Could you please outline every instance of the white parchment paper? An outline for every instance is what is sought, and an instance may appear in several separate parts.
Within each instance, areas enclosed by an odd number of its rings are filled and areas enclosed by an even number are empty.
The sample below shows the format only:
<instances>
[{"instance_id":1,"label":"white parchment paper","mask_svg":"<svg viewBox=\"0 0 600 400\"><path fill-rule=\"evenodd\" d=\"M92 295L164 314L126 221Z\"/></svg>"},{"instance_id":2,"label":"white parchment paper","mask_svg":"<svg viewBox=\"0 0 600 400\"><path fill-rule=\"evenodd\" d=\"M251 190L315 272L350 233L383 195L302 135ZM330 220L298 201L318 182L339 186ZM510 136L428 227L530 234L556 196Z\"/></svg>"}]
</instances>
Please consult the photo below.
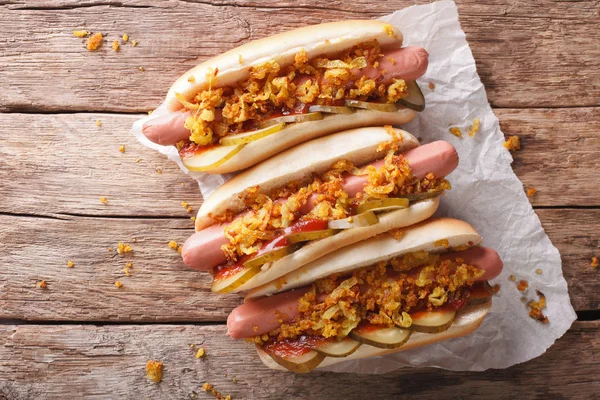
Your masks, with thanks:
<instances>
[{"instance_id":1,"label":"white parchment paper","mask_svg":"<svg viewBox=\"0 0 600 400\"><path fill-rule=\"evenodd\" d=\"M480 371L491 368L504 368L538 357L569 329L576 316L570 302L567 286L562 274L560 255L544 231L524 192L523 187L511 168L512 156L502 145L504 138L497 119L488 103L484 87L479 78L471 51L459 23L457 10L453 1L442 1L431 4L405 8L381 19L397 26L403 32L405 45L420 45L430 53L429 70L419 81L426 98L426 109L404 128L419 138L422 143L443 139L452 143L458 150L460 161L458 168L448 177L454 188L444 196L437 214L462 219L472 224L484 239L484 244L497 250L504 262L504 271L493 283L502 285L499 294L494 297L492 310L478 330L466 337L447 341L422 348L369 359L346 362L327 368L331 371L365 373L385 373L407 366L429 366L447 369ZM134 123L133 132L142 143L165 154L185 171L198 180L202 194L206 196L226 180L226 176L191 173L184 168L174 148L153 144L142 136L141 120ZM507 278L512 274L529 282L528 299L537 299L535 288L546 294L549 324L544 325L530 318L515 284ZM481 128L475 137L466 136L474 118L481 118ZM463 132L463 139L449 135L449 126L459 126ZM151 117L155 117L165 112L162 105ZM539 267L544 271L540 276L534 272ZM429 90L430 81L436 86Z\"/></svg>"}]
</instances>

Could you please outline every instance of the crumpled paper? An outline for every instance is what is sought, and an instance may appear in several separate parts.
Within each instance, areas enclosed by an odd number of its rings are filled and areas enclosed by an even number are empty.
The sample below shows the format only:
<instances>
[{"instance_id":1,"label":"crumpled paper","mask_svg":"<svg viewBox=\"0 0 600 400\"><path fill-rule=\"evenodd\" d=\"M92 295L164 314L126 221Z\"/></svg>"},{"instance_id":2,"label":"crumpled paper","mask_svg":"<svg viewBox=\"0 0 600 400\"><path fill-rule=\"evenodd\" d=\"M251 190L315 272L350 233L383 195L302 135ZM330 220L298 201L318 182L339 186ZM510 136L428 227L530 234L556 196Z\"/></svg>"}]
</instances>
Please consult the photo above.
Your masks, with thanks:
<instances>
[{"instance_id":1,"label":"crumpled paper","mask_svg":"<svg viewBox=\"0 0 600 400\"><path fill-rule=\"evenodd\" d=\"M441 139L448 141L456 147L460 157L459 167L448 177L454 188L443 197L438 214L468 221L483 236L485 245L498 251L504 263L503 273L492 282L501 284L500 292L494 297L492 309L479 329L465 337L446 341L426 347L374 358L346 362L325 368L330 371L381 374L407 366L435 367L453 370L481 371L491 368L505 368L538 357L569 329L576 316L571 305L566 282L563 277L559 252L551 243L524 192L522 184L511 169L512 156L503 146L504 138L497 119L488 103L485 89L479 78L471 51L459 23L457 9L453 1L442 1L431 4L410 7L381 18L401 29L404 36L404 45L420 45L430 53L429 69L419 82L426 99L426 109L404 128L426 143ZM206 196L226 180L228 176L193 173L184 168L174 148L156 145L148 141L140 132L144 119L134 123L133 132L142 143L165 154L198 181L202 194ZM536 288L547 296L547 309L543 310L551 322L545 325L530 318L521 297L537 300ZM480 130L473 138L466 134L475 118L482 120ZM529 281L529 289L524 295L517 290L516 283L521 279ZM463 139L452 136L448 131L451 126L461 127ZM162 105L151 117L165 113ZM544 271L540 276L535 272L539 267ZM507 279L514 274L517 282Z\"/></svg>"}]
</instances>

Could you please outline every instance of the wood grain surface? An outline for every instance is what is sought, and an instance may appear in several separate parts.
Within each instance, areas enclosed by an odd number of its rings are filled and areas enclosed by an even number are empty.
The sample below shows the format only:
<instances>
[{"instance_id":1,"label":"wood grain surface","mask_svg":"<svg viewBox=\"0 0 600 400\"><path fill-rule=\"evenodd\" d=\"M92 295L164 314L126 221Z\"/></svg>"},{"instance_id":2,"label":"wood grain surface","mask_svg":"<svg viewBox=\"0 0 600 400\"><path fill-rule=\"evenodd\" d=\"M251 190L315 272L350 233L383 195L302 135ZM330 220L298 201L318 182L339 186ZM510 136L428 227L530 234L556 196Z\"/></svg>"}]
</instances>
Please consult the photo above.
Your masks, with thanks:
<instances>
[{"instance_id":1,"label":"wood grain surface","mask_svg":"<svg viewBox=\"0 0 600 400\"><path fill-rule=\"evenodd\" d=\"M302 375L269 370L259 360L252 345L241 341L223 340L225 329L221 326L165 325L106 326L56 325L0 325L0 341L5 344L0 350L0 360L12 359L19 362L0 364L0 397L29 399L38 398L61 399L71 397L75 388L78 396L94 399L138 398L211 399L200 388L207 381L224 395L231 394L233 399L361 399L369 398L378 399L416 398L422 399L459 398L502 398L591 399L600 392L600 383L592 373L600 361L600 321L576 322L571 330L543 355L533 361L506 369L483 372L452 372L428 368L408 368L384 375L361 376L320 372ZM145 363L150 359L164 362L163 382L158 385L145 378ZM195 359L195 350L202 346L207 354L201 359ZM557 365L569 366L561 370ZM191 350L190 343L198 347Z\"/></svg>"},{"instance_id":2,"label":"wood grain surface","mask_svg":"<svg viewBox=\"0 0 600 400\"><path fill-rule=\"evenodd\" d=\"M0 400L86 398L102 399L123 398L213 398L199 388L206 381L235 399L440 398L598 398L600 387L597 371L600 342L600 287L597 270L590 267L591 256L600 256L600 202L597 192L599 186L600 122L600 2L596 0L519 2L466 0L457 1L460 17L490 101L506 135L520 135L523 149L514 153L514 169L526 188L535 187L538 191L531 201L550 238L560 251L573 305L582 319L542 357L508 369L478 373L451 372L433 369L406 369L379 377L319 373L296 375L270 371L264 367L248 344L226 338L224 323L229 311L241 302L240 296L215 296L210 293L208 276L185 268L178 253L166 246L169 239L182 243L194 229L182 200L197 210L202 201L195 183L164 157L140 145L128 131L133 121L160 103L174 78L198 63L244 42L299 26L341 19L378 17L426 0L355 1L287 0L274 2L235 0L3 0L0 9ZM85 40L72 36L77 28L105 34L104 45L95 53L85 50ZM165 362L164 381L157 385L145 379L144 366L148 358ZM118 242L129 243L135 251L121 256L115 251ZM208 356L196 360L190 343L205 347ZM112 40L120 40L120 51L111 50ZM128 261L133 264L128 277L123 270ZM127 44L120 39L125 32L131 37ZM35 286L44 279L47 289Z\"/></svg>"},{"instance_id":3,"label":"wood grain surface","mask_svg":"<svg viewBox=\"0 0 600 400\"><path fill-rule=\"evenodd\" d=\"M367 0L347 2L302 2L286 1L281 3L232 1L87 1L38 1L31 2L9 1L0 7L4 22L0 25L0 52L3 56L0 62L0 110L36 112L40 110L144 112L157 106L163 100L166 90L179 75L199 62L251 40L300 26L335 20L382 16L413 3L401 0L373 3ZM520 2L506 5L498 1L489 3L472 0L458 3L462 26L466 33L491 103L499 107L600 106L600 86L592 84L600 79L600 31L596 27L599 15L597 1L558 2L547 0L529 6ZM81 28L104 33L106 41L103 47L94 52L85 51L85 39L74 38L72 31ZM111 49L111 41L120 39L125 32L139 45L123 44L117 53Z\"/></svg>"}]
</instances>

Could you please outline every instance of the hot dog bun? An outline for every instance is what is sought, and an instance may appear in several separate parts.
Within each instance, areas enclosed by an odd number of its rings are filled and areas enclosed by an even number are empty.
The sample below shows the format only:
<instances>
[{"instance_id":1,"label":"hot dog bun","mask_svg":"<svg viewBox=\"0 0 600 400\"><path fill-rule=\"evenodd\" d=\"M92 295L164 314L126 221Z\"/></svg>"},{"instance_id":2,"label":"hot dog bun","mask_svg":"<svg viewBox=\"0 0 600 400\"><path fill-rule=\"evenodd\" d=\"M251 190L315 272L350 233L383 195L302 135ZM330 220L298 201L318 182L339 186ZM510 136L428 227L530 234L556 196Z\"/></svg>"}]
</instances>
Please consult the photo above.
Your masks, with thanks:
<instances>
[{"instance_id":1,"label":"hot dog bun","mask_svg":"<svg viewBox=\"0 0 600 400\"><path fill-rule=\"evenodd\" d=\"M275 280L254 289L249 292L246 298L248 300L308 285L319 279L323 278L335 273L344 273L404 254L421 251L438 253L461 246L473 247L481 243L482 239L472 226L463 221L449 218L436 218L421 222L406 229L400 238L396 239L390 235L384 234L362 241L350 247L342 248L315 260ZM444 240L448 241L447 246Z\"/></svg>"},{"instance_id":2,"label":"hot dog bun","mask_svg":"<svg viewBox=\"0 0 600 400\"><path fill-rule=\"evenodd\" d=\"M196 219L196 230L199 231L215 223L209 215L219 215L229 210L235 213L243 210L245 206L240 196L248 187L259 186L260 191L265 193L294 181L309 181L313 174L322 174L331 168L332 164L341 159L349 160L358 166L374 161L386 155L377 149L383 143L389 142L392 138L385 128L380 126L354 129L340 132L306 142L279 154L239 174L227 182L211 194L200 207ZM407 132L399 129L394 129L398 136L402 136L400 151L406 151L419 146L417 139ZM355 114L345 115L342 118L352 118ZM303 127L313 122L302 123Z\"/></svg>"},{"instance_id":3,"label":"hot dog bun","mask_svg":"<svg viewBox=\"0 0 600 400\"><path fill-rule=\"evenodd\" d=\"M180 109L182 105L176 97L176 92L188 100L192 99L198 92L209 88L209 82L206 74L211 75L218 69L217 78L212 83L213 87L227 86L249 77L250 67L262 64L275 58L283 66L293 63L295 55L303 49L309 58L324 54L334 54L340 52L364 42L374 40L378 41L382 49L395 48L402 46L402 35L398 29L389 24L375 20L347 20L305 27L250 42L206 61L183 74L172 86L167 94L166 101L167 110L172 112Z\"/></svg>"},{"instance_id":4,"label":"hot dog bun","mask_svg":"<svg viewBox=\"0 0 600 400\"><path fill-rule=\"evenodd\" d=\"M409 122L416 116L416 111L401 107L397 112L387 112L359 109L351 114L324 114L321 120L289 124L280 131L261 139L253 141L247 144L237 153L222 164L204 172L214 174L221 174L234 172L248 168L277 154L284 150L310 140L348 129L378 125L401 125Z\"/></svg>"},{"instance_id":5,"label":"hot dog bun","mask_svg":"<svg viewBox=\"0 0 600 400\"><path fill-rule=\"evenodd\" d=\"M396 349L383 349L363 344L353 353L348 356L339 358L331 357L327 357L321 362L317 368L324 368L341 362L383 355L416 348L424 346L445 340L462 337L471 333L479 327L491 308L492 300L482 304L468 306L458 311L455 319L451 327L445 331L438 333L413 333L405 344ZM259 346L257 346L257 351L261 360L268 368L286 371L286 369L277 363Z\"/></svg>"},{"instance_id":6,"label":"hot dog bun","mask_svg":"<svg viewBox=\"0 0 600 400\"><path fill-rule=\"evenodd\" d=\"M279 278L291 273L301 267L328 254L347 246L387 232L393 229L406 227L425 220L433 215L439 206L439 197L419 202L407 208L389 212L381 215L377 224L369 226L345 230L335 235L319 240L310 242L295 252L284 257L274 262L268 263L263 266L261 271L244 284L234 290L236 292L250 290L275 281Z\"/></svg>"}]
</instances>

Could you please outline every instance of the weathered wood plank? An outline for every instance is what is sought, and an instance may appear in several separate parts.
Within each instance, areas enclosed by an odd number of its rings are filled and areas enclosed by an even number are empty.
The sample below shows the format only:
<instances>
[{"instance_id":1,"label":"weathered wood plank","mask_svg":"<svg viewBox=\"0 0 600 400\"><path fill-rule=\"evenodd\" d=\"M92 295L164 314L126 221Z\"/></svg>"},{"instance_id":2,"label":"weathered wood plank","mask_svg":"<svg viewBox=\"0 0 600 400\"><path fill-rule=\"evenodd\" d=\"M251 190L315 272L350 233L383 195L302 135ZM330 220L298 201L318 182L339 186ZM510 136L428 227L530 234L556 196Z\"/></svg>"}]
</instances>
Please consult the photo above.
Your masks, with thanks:
<instances>
[{"instance_id":1,"label":"weathered wood plank","mask_svg":"<svg viewBox=\"0 0 600 400\"><path fill-rule=\"evenodd\" d=\"M30 2L11 1L1 6L5 22L0 27L0 88L0 110L86 110L139 112L154 108L161 100L175 78L198 62L245 42L294 27L339 19L377 17L410 5L414 1L399 0L384 2L375 7L367 0L354 1L284 2L275 6L267 6L263 3L238 1L191 2L174 0L159 2L140 1L108 2L102 0L81 2L58 0ZM519 3L508 6L499 1L482 2L470 0L459 2L461 22L469 40L491 103L501 107L582 106L600 105L600 48L597 44L600 39L596 24L600 12L596 1L568 2ZM73 37L72 30L83 27L106 34L106 43L98 52L87 52L84 47L84 40ZM139 42L139 46L123 45L117 54L109 45L125 32ZM142 65L146 71L137 70Z\"/></svg>"},{"instance_id":2,"label":"weathered wood plank","mask_svg":"<svg viewBox=\"0 0 600 400\"><path fill-rule=\"evenodd\" d=\"M111 216L162 216L185 217L190 215L181 205L181 200L190 203L196 211L202 202L196 183L185 175L172 163L159 154L140 145L129 132L130 126L137 117L132 115L94 114L0 114L0 134L3 144L0 148L0 191L5 196L0 203L0 212L39 215L72 214ZM596 190L600 179L597 173L597 155L600 151L600 115L597 108L576 108L572 109L496 109L506 136L517 135L522 136L522 150L515 152L514 169L527 187L533 186L539 191L532 199L533 204L543 206L600 205ZM100 203L100 196L108 197L108 206ZM35 140L23 140L24 134L31 135ZM125 153L119 153L119 145L125 145ZM102 123L101 128L95 125L97 119ZM160 167L162 174L155 172Z\"/></svg>"},{"instance_id":3,"label":"weathered wood plank","mask_svg":"<svg viewBox=\"0 0 600 400\"><path fill-rule=\"evenodd\" d=\"M231 309L241 303L238 295L220 296L210 292L209 275L189 270L182 264L179 254L166 246L169 239L182 243L193 231L191 222L181 219L145 219L60 217L65 219L0 216L0 265L4 266L0 271L0 319L22 319L36 321L98 321L183 322L224 321ZM597 278L597 271L590 266L590 258L598 253L600 246L600 226L596 223L600 218L600 210L558 209L538 210L539 216L551 239L562 253L564 274L569 284L572 303L576 310L600 310L600 288ZM133 245L134 253L124 256L108 251L109 247L116 248L117 242L125 242ZM133 263L132 276L127 278L122 270L128 260ZM40 290L35 284L44 279L49 287ZM118 290L114 285L117 279L125 285ZM67 260L74 260L75 268L67 268Z\"/></svg>"},{"instance_id":4,"label":"weathered wood plank","mask_svg":"<svg viewBox=\"0 0 600 400\"><path fill-rule=\"evenodd\" d=\"M224 394L231 394L234 399L318 399L411 398L434 399L454 397L496 398L500 392L503 398L563 398L588 399L600 392L600 381L596 380L600 349L600 321L576 322L571 330L543 355L535 360L503 370L494 370L481 373L454 372L421 368L408 368L384 375L359 375L324 373L320 372L303 375L271 371L262 365L250 344L226 338L224 326L158 325L131 326L25 325L18 326L6 325L0 327L0 396L13 400L37 398L57 399L78 396L92 399L121 398L191 398L193 392L199 393L196 398L207 399L211 397L199 389L204 382L209 382ZM156 385L145 378L145 364L148 359L161 360L164 364L163 382ZM204 347L207 355L202 359L195 359L190 343Z\"/></svg>"}]
</instances>

